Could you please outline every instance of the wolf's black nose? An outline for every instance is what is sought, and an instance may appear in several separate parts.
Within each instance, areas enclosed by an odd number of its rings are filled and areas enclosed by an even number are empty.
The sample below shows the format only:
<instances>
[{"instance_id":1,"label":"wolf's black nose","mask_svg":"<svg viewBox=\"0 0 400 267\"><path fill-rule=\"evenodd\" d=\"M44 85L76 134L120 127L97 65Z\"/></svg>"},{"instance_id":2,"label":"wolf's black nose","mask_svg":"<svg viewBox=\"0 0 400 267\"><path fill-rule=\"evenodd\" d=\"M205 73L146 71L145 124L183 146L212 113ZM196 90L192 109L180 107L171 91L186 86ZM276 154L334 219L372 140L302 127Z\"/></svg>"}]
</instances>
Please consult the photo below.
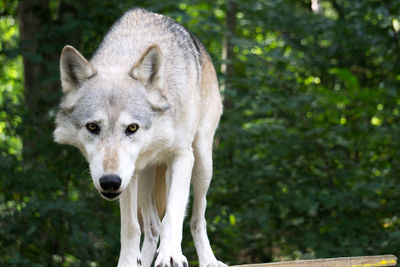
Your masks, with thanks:
<instances>
[{"instance_id":1,"label":"wolf's black nose","mask_svg":"<svg viewBox=\"0 0 400 267\"><path fill-rule=\"evenodd\" d=\"M116 175L105 175L100 178L100 184L102 189L106 191L115 191L120 188L121 182L122 181L120 177Z\"/></svg>"}]
</instances>

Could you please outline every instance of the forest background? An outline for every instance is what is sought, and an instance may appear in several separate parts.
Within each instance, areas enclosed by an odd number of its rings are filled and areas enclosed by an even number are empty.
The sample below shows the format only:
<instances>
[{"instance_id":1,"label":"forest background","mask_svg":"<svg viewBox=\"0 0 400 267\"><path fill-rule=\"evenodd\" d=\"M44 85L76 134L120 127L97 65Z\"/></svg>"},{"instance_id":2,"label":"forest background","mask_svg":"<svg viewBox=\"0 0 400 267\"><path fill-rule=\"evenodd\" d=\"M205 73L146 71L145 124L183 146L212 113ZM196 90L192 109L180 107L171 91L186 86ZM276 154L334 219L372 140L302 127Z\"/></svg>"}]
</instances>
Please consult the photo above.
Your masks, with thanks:
<instances>
[{"instance_id":1,"label":"forest background","mask_svg":"<svg viewBox=\"0 0 400 267\"><path fill-rule=\"evenodd\" d=\"M400 32L400 0L271 0L257 1L235 0L153 0L143 1L81 0L0 0L0 266L116 266L119 252L119 203L104 201L94 189L86 163L78 150L53 143L54 116L61 94L59 79L59 54L65 44L74 45L89 59L111 25L128 9L137 6L170 16L182 24L202 41L210 53L218 73L225 109L216 138L214 153L214 177L208 196L207 222L210 239L217 257L228 264L250 263L326 257L384 254L399 255L400 247ZM193 267L198 264L187 221L184 230L183 250Z\"/></svg>"}]
</instances>

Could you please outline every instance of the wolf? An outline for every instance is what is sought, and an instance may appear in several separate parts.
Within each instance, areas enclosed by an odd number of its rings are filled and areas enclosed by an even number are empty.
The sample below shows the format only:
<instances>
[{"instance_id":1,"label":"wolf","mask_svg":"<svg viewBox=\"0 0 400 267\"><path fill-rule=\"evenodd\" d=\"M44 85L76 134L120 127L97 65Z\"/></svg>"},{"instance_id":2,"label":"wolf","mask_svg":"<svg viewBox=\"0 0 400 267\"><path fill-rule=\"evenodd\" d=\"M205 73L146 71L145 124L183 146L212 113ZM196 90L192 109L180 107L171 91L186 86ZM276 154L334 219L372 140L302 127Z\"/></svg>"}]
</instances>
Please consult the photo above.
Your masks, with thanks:
<instances>
[{"instance_id":1,"label":"wolf","mask_svg":"<svg viewBox=\"0 0 400 267\"><path fill-rule=\"evenodd\" d=\"M104 199L111 200L119 198L121 222L121 247L118 266L150 266L156 256L154 266L187 267L188 263L181 250L182 230L191 183L193 187L193 206L190 227L201 267L221 267L226 265L216 259L211 248L206 229L205 211L207 202L206 196L212 176L212 155L213 139L222 111L222 103L215 71L209 55L200 41L171 18L137 8L127 12L113 25L92 57L89 61L72 46L64 46L60 59L60 72L63 95L56 117L55 142L77 147L87 160L94 185ZM141 230L145 236L140 250Z\"/></svg>"}]
</instances>

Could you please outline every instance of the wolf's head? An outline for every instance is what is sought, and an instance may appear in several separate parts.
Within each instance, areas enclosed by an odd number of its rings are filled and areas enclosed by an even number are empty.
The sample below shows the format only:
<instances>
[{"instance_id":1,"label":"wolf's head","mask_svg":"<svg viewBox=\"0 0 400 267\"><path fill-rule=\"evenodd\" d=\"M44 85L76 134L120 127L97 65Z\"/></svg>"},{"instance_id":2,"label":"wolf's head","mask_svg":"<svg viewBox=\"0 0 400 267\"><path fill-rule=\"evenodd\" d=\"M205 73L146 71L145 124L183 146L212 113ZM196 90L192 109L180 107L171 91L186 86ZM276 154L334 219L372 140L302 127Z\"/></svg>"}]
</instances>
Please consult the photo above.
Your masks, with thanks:
<instances>
[{"instance_id":1,"label":"wolf's head","mask_svg":"<svg viewBox=\"0 0 400 267\"><path fill-rule=\"evenodd\" d=\"M135 170L135 163L142 152L146 150L150 142L157 133L153 126L154 121L158 119L168 107L168 102L162 90L163 86L162 57L158 46L151 46L145 51L137 62L133 62L131 66L107 66L103 64L96 65L89 62L76 50L70 46L66 46L62 51L60 65L61 81L64 95L56 120L56 128L54 134L55 142L72 145L79 148L89 163L92 178L96 188L106 199L114 199L127 187Z\"/></svg>"}]
</instances>

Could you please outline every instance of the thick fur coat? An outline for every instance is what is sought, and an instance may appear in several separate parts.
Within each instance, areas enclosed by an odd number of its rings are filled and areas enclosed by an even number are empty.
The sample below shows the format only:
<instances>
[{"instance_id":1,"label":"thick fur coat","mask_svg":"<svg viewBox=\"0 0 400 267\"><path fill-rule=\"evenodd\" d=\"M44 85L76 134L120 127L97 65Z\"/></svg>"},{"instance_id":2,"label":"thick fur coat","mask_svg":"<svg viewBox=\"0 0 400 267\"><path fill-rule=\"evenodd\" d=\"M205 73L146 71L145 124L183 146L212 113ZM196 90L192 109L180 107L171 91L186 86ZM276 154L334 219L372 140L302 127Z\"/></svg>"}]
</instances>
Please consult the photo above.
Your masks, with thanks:
<instances>
[{"instance_id":1,"label":"thick fur coat","mask_svg":"<svg viewBox=\"0 0 400 267\"><path fill-rule=\"evenodd\" d=\"M158 252L154 266L187 267L187 260L181 251L182 227L192 181L194 196L191 230L201 267L224 266L214 256L207 236L205 219L206 195L212 176L212 149L213 137L222 112L222 107L216 75L210 58L202 44L179 24L169 18L140 9L134 9L126 13L111 29L90 61L86 60L77 50L68 45L62 51L60 63L61 81L64 94L56 119L55 142L76 146L88 161L94 185L103 197L110 200L119 198L121 211L121 250L118 266L151 266L159 242ZM140 249L141 224L145 241Z\"/></svg>"}]
</instances>

